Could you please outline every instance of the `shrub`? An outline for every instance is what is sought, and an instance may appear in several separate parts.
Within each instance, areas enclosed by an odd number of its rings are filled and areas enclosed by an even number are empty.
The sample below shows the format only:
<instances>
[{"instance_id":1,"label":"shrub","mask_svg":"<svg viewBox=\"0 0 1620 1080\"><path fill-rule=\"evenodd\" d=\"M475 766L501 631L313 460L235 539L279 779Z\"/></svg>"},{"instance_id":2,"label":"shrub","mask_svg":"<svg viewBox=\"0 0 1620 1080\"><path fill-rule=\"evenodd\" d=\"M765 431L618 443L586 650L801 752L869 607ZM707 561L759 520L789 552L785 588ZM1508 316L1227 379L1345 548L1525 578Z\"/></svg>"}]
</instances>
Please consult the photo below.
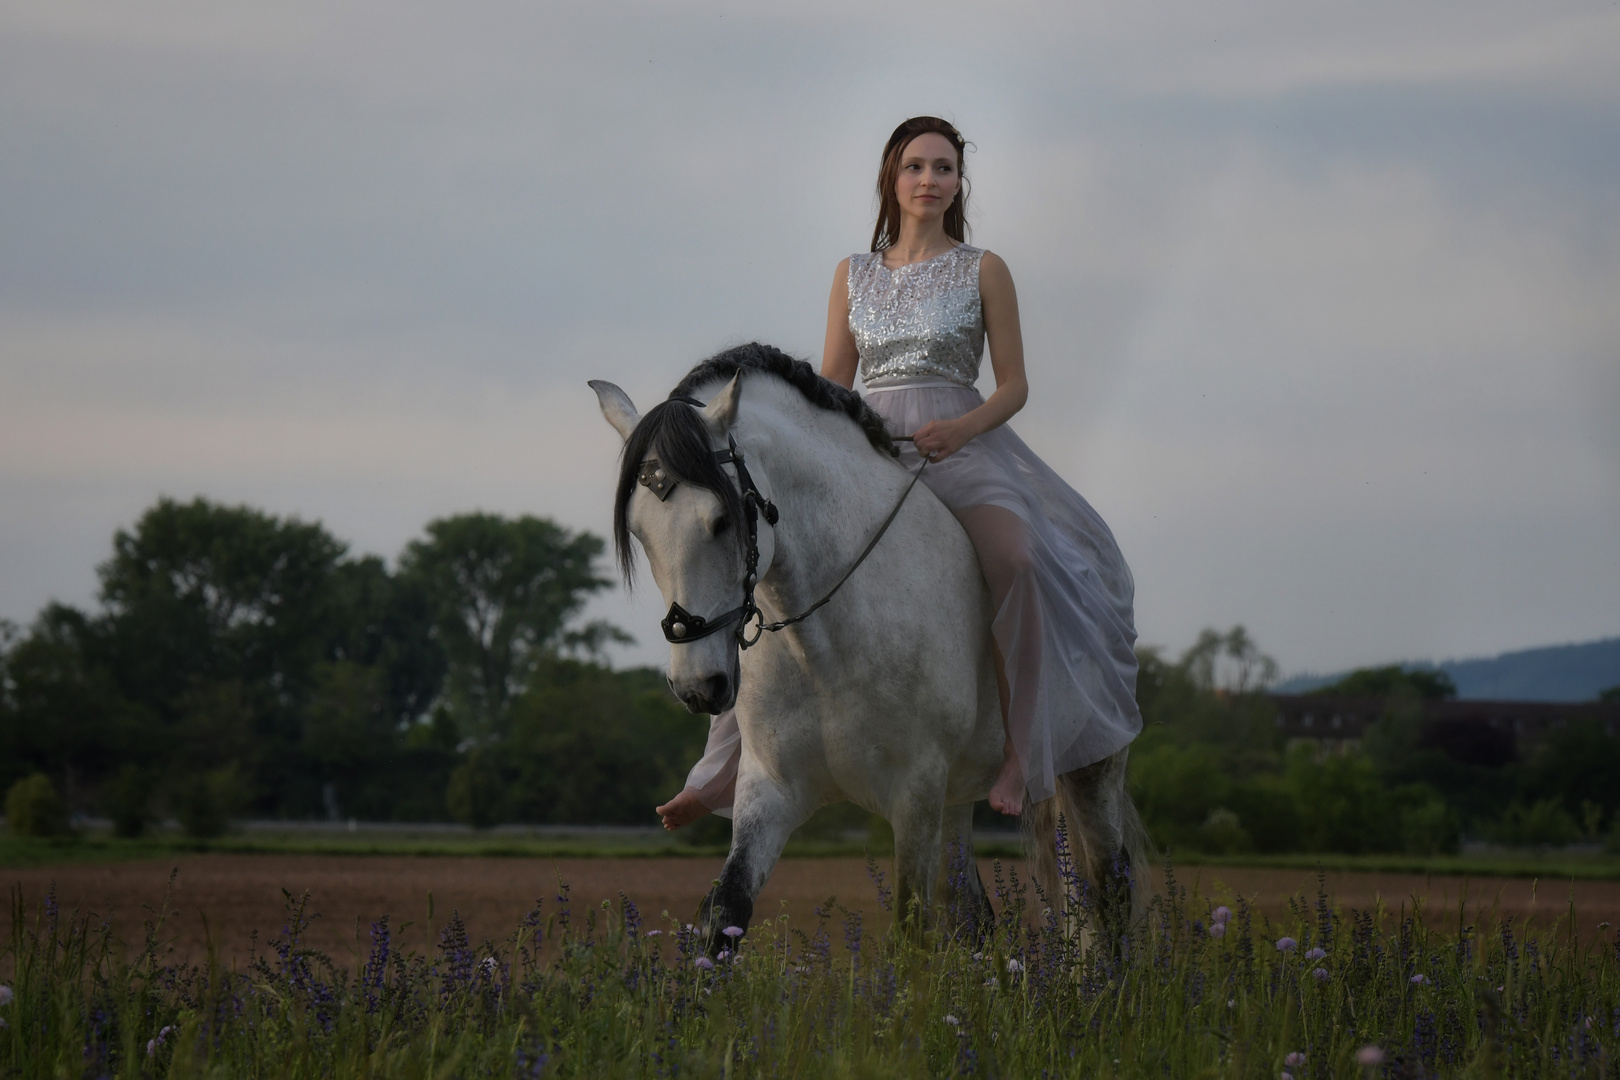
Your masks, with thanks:
<instances>
[{"instance_id":1,"label":"shrub","mask_svg":"<svg viewBox=\"0 0 1620 1080\"><path fill-rule=\"evenodd\" d=\"M66 807L50 779L40 772L13 783L6 796L6 815L9 828L14 835L25 837L46 837L66 835L69 831Z\"/></svg>"},{"instance_id":2,"label":"shrub","mask_svg":"<svg viewBox=\"0 0 1620 1080\"><path fill-rule=\"evenodd\" d=\"M1580 833L1575 821L1563 808L1560 800L1555 797L1541 800L1529 806L1517 800L1511 804L1495 828L1495 839L1504 845L1524 847L1560 847L1575 841Z\"/></svg>"},{"instance_id":3,"label":"shrub","mask_svg":"<svg viewBox=\"0 0 1620 1080\"><path fill-rule=\"evenodd\" d=\"M244 802L241 779L236 766L232 766L186 777L175 789L172 801L176 816L187 833L192 837L206 839L223 835L229 827L231 819L240 809Z\"/></svg>"},{"instance_id":4,"label":"shrub","mask_svg":"<svg viewBox=\"0 0 1620 1080\"><path fill-rule=\"evenodd\" d=\"M454 819L475 829L490 829L504 818L506 787L505 781L489 750L480 750L473 753L451 773L446 794L446 806Z\"/></svg>"},{"instance_id":5,"label":"shrub","mask_svg":"<svg viewBox=\"0 0 1620 1080\"><path fill-rule=\"evenodd\" d=\"M152 784L149 775L137 765L128 762L107 786L105 793L106 810L112 819L116 836L127 838L135 838L143 834L149 821L152 795Z\"/></svg>"}]
</instances>

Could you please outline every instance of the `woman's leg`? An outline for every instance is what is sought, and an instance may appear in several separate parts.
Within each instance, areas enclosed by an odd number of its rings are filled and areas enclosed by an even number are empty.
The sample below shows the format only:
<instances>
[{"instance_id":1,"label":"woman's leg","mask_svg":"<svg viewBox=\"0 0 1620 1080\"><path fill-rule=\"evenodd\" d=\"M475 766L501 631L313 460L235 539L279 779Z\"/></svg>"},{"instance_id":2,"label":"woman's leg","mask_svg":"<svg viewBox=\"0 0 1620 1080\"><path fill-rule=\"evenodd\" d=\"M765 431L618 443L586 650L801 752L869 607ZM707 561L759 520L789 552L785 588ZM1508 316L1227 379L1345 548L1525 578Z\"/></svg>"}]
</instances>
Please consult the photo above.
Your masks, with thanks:
<instances>
[{"instance_id":1,"label":"woman's leg","mask_svg":"<svg viewBox=\"0 0 1620 1080\"><path fill-rule=\"evenodd\" d=\"M665 828L672 831L692 822L711 812L731 807L733 801L741 750L739 729L733 709L711 717L709 736L704 754L690 772L684 789L668 802L655 808Z\"/></svg>"},{"instance_id":2,"label":"woman's leg","mask_svg":"<svg viewBox=\"0 0 1620 1080\"><path fill-rule=\"evenodd\" d=\"M958 515L974 546L989 588L997 633L993 643L999 695L1007 734L1002 766L989 794L990 805L999 812L1016 816L1022 813L1027 784L1020 758L1027 755L1033 707L1028 689L1014 697L1020 683L1030 689L1039 684L1040 610L1028 597L1032 588L1033 556L1027 526L1017 514L998 506L980 506L967 509Z\"/></svg>"}]
</instances>

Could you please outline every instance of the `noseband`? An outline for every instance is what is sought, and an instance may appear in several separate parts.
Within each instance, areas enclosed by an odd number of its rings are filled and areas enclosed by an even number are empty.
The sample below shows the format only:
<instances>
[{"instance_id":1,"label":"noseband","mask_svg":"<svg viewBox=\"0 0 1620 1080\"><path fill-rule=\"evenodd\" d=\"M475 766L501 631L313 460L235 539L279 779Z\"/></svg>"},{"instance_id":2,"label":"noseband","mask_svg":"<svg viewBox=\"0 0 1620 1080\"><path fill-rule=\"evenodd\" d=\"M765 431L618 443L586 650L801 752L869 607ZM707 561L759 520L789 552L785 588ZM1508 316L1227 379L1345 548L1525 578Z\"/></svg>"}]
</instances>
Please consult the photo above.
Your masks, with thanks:
<instances>
[{"instance_id":1,"label":"noseband","mask_svg":"<svg viewBox=\"0 0 1620 1080\"><path fill-rule=\"evenodd\" d=\"M754 600L759 564L758 523L761 514L773 528L779 520L779 511L759 489L747 469L745 459L734 439L728 435L728 448L713 452L716 464L734 464L746 519L747 539L742 604L710 620L691 613L673 601L661 625L666 640L672 644L689 644L710 636L736 621L734 640L743 651L758 643L765 632L777 632L804 620L829 601L870 554L890 526L929 463L926 458L895 505L857 559L831 589L799 615L768 624ZM655 458L641 463L637 481L664 502L678 482ZM678 396L669 399L700 408L705 404L690 397Z\"/></svg>"}]
</instances>

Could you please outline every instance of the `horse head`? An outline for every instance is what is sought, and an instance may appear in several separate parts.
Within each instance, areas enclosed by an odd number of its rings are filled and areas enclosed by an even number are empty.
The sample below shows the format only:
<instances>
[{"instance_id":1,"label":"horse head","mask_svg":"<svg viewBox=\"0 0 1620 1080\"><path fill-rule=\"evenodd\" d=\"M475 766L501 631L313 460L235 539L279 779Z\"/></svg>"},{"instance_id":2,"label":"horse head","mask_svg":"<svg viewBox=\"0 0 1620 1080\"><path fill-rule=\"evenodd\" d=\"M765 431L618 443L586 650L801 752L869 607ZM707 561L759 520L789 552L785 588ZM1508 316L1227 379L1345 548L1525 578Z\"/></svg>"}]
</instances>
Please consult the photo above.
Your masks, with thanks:
<instances>
[{"instance_id":1,"label":"horse head","mask_svg":"<svg viewBox=\"0 0 1620 1080\"><path fill-rule=\"evenodd\" d=\"M752 580L767 573L774 553L774 532L748 499L734 454L741 401L742 376L739 372L705 405L681 399L667 400L641 416L628 396L613 383L591 380L604 416L624 440L615 510L615 540L620 567L628 585L633 577L632 535L639 544L670 613L662 625L672 648L667 680L673 692L693 713L718 713L734 705L740 677L739 632L751 616ZM757 462L748 474L749 483L768 492ZM756 552L757 563L750 567L749 550Z\"/></svg>"}]
</instances>

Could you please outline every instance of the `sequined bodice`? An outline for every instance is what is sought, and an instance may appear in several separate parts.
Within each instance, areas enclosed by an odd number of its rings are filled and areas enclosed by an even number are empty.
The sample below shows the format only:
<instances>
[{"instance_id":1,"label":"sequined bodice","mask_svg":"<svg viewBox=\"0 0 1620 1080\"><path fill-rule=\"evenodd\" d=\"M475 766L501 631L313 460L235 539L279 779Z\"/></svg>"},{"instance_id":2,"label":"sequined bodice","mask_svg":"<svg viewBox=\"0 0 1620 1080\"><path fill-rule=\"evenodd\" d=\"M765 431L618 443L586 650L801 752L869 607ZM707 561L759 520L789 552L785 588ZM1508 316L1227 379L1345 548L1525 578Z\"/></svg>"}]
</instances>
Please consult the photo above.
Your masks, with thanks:
<instances>
[{"instance_id":1,"label":"sequined bodice","mask_svg":"<svg viewBox=\"0 0 1620 1080\"><path fill-rule=\"evenodd\" d=\"M893 269L884 267L881 252L853 254L848 265L849 323L858 348L861 376L868 388L919 377L940 377L971 388L977 380L985 337L979 289L979 265L984 250L962 244L934 258Z\"/></svg>"}]
</instances>

